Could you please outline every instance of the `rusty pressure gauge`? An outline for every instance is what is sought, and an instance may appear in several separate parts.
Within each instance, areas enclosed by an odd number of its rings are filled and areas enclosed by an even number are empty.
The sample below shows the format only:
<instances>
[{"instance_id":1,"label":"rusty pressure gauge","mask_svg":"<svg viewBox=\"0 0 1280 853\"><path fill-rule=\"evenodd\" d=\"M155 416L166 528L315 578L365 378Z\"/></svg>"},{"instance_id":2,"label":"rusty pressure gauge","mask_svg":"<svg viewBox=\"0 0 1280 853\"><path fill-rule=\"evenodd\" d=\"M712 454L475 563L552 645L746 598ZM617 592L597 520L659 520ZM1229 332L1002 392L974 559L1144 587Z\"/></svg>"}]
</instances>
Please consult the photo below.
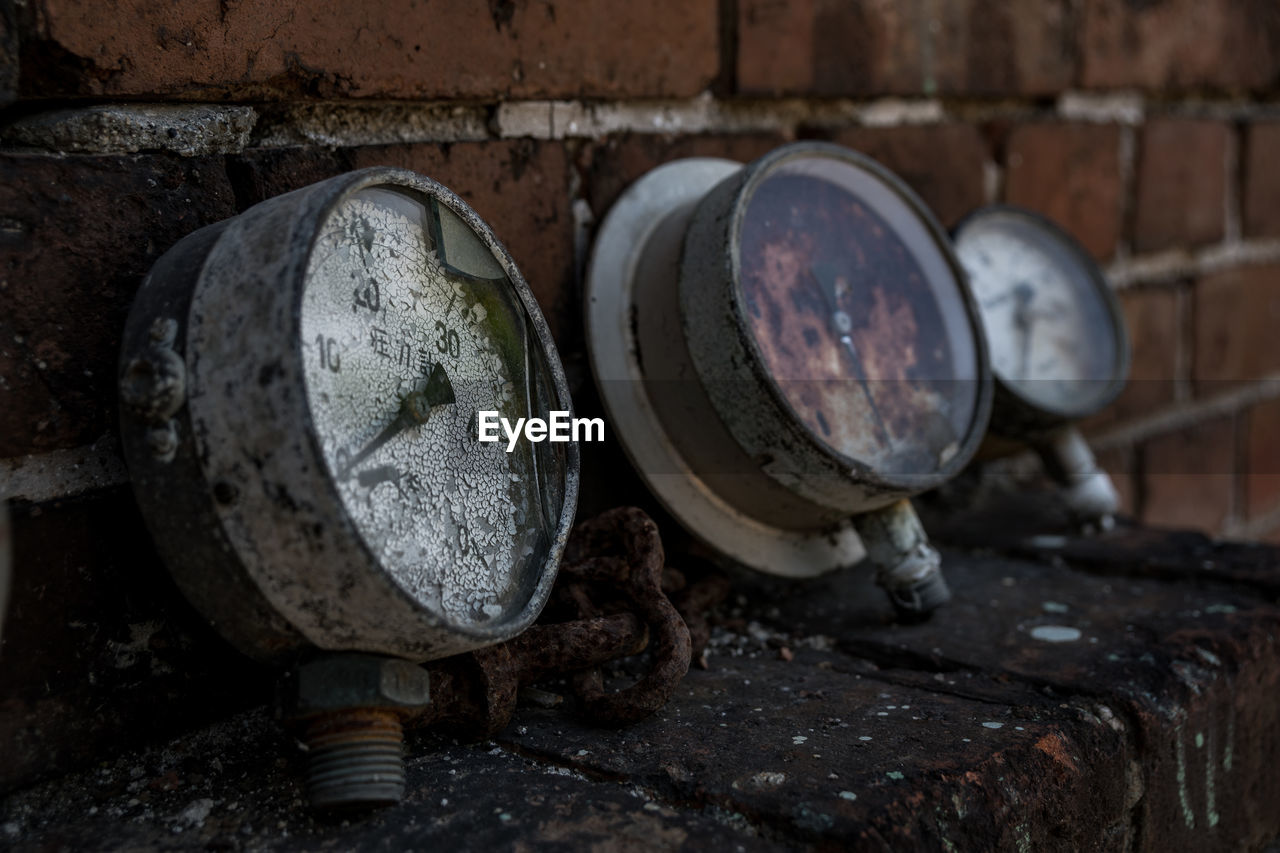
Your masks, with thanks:
<instances>
[{"instance_id":1,"label":"rusty pressure gauge","mask_svg":"<svg viewBox=\"0 0 1280 853\"><path fill-rule=\"evenodd\" d=\"M282 688L283 709L308 742L308 788L313 806L352 808L397 801L403 792L402 719L430 702L427 672L411 664L506 640L529 626L547 600L577 501L577 447L569 443L517 443L510 453L500 444L477 441L477 411L493 411L512 420L570 408L566 384L544 320L516 266L475 212L438 183L401 169L365 169L279 196L186 237L157 260L132 305L120 363L120 416L125 457L143 515L179 588L233 645L261 661L295 663Z\"/></svg>"},{"instance_id":2,"label":"rusty pressure gauge","mask_svg":"<svg viewBox=\"0 0 1280 853\"><path fill-rule=\"evenodd\" d=\"M184 238L157 261L135 299L121 352L122 441L138 501L165 562L185 595L239 650L264 661L284 662L325 651L376 653L421 662L506 640L533 623L547 599L576 506L578 467L576 444L520 442L513 448L477 441L477 411L494 411L513 420L570 408L567 386L547 328L524 279L486 224L457 196L433 180L402 170L368 168L271 199ZM363 788L341 790L328 781L312 792L316 801L395 800L394 776L375 753ZM357 663L335 667L351 681L334 689L358 704L366 685L383 702L389 675ZM389 697L408 695L398 675Z\"/></svg>"},{"instance_id":3,"label":"rusty pressure gauge","mask_svg":"<svg viewBox=\"0 0 1280 853\"><path fill-rule=\"evenodd\" d=\"M524 280L485 224L453 193L431 180L400 170L376 169L350 173L268 201L187 237L159 259L135 300L123 348L121 389L125 448L137 494L166 561L188 596L237 647L258 658L275 659L304 647L382 652L422 661L508 639L533 621L547 596L575 506L577 457L573 444L521 443L509 455L499 443L478 443L473 421L478 410L495 410L515 418L569 408L566 384L546 326Z\"/></svg>"},{"instance_id":4,"label":"rusty pressure gauge","mask_svg":"<svg viewBox=\"0 0 1280 853\"><path fill-rule=\"evenodd\" d=\"M697 538L741 564L772 574L810 577L869 557L888 596L902 611L925 613L949 597L939 562L907 498L946 480L963 467L981 441L992 395L981 329L948 238L921 201L887 170L862 155L831 145L798 142L748 165L714 159L679 160L651 171L626 191L602 223L589 270L587 322L593 368L605 404L630 457L656 496Z\"/></svg>"},{"instance_id":5,"label":"rusty pressure gauge","mask_svg":"<svg viewBox=\"0 0 1280 853\"><path fill-rule=\"evenodd\" d=\"M990 349L996 393L990 428L995 435L1026 442L1040 454L1050 475L1062 486L1066 506L1080 521L1108 528L1118 507L1118 496L1108 476L1098 468L1089 447L1072 423L1095 413L1114 400L1125 385L1129 363L1128 337L1120 307L1098 266L1067 233L1036 213L1012 206L996 205L975 210L956 228L954 242L979 308Z\"/></svg>"}]
</instances>

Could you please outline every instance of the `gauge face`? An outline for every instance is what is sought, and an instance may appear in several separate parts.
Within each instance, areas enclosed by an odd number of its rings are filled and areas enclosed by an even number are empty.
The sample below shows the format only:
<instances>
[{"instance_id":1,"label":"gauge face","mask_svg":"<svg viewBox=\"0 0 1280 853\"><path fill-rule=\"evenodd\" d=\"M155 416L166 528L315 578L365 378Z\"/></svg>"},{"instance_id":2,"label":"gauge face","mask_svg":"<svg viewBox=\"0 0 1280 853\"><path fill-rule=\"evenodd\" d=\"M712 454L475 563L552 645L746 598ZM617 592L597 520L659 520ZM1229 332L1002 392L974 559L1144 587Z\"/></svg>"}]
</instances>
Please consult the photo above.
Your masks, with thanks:
<instances>
[{"instance_id":1,"label":"gauge face","mask_svg":"<svg viewBox=\"0 0 1280 853\"><path fill-rule=\"evenodd\" d=\"M967 273L989 343L993 373L1005 386L1032 404L1055 413L1088 414L1109 399L1124 358L1110 301L1099 290L1105 286L1093 263L1048 223L1014 209L994 208L966 220L956 235L956 251Z\"/></svg>"},{"instance_id":2,"label":"gauge face","mask_svg":"<svg viewBox=\"0 0 1280 853\"><path fill-rule=\"evenodd\" d=\"M453 625L476 626L511 617L525 606L546 558L563 504L561 463L546 443L519 442L510 454L503 442L478 442L475 413L491 409L504 418L546 417L554 388L534 334L499 261L461 219L433 199L388 188L362 189L338 204L324 224L310 254L301 309L301 350L316 440L346 513L369 551L405 593Z\"/></svg>"},{"instance_id":3,"label":"gauge face","mask_svg":"<svg viewBox=\"0 0 1280 853\"><path fill-rule=\"evenodd\" d=\"M781 161L755 186L742 217L738 257L740 298L753 339L765 365L790 407L815 437L833 451L886 475L932 475L953 459L972 430L979 405L979 353L961 284L937 239L912 206L885 179L848 161L815 154Z\"/></svg>"}]
</instances>

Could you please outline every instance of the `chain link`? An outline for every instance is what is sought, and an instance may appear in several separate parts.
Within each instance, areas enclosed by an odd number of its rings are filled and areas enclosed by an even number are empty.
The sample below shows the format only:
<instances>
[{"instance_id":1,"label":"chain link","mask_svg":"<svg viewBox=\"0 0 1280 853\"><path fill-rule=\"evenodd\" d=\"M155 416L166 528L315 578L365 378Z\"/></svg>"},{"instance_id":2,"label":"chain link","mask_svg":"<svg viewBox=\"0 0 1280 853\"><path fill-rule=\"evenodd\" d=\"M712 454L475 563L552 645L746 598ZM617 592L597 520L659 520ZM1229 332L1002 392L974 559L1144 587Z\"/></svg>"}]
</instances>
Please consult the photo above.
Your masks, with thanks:
<instances>
[{"instance_id":1,"label":"chain link","mask_svg":"<svg viewBox=\"0 0 1280 853\"><path fill-rule=\"evenodd\" d=\"M490 737L506 726L514 712L519 688L556 676L568 676L582 715L597 725L631 724L659 710L668 700L694 660L699 660L710 634L705 614L728 595L728 580L715 572L690 583L680 571L667 567L658 527L641 509L622 506L578 524L570 536L551 601L539 623L509 642L424 665L431 676L431 704L412 721L415 725L440 724L471 736ZM629 686L611 692L605 688L603 664L645 653L648 670Z\"/></svg>"}]
</instances>

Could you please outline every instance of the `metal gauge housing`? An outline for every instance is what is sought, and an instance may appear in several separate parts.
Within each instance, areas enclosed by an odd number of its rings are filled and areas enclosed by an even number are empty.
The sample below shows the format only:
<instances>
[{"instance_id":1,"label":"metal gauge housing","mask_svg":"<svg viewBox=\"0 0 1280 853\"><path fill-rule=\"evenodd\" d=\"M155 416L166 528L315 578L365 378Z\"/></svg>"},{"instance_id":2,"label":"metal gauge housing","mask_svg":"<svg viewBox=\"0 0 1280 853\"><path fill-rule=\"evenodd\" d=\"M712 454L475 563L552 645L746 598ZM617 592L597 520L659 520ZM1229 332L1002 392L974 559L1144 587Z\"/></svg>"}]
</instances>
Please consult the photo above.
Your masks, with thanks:
<instances>
[{"instance_id":1,"label":"metal gauge housing","mask_svg":"<svg viewBox=\"0 0 1280 853\"><path fill-rule=\"evenodd\" d=\"M797 142L747 165L716 159L679 160L654 170L629 187L602 224L589 268L587 322L593 369L616 432L653 492L694 535L739 563L773 574L807 577L854 563L868 552L894 602L910 610L927 610L947 597L933 552L905 498L943 482L963 467L979 444L989 414L991 391L980 325L946 235L920 200L884 167L845 148Z\"/></svg>"},{"instance_id":2,"label":"metal gauge housing","mask_svg":"<svg viewBox=\"0 0 1280 853\"><path fill-rule=\"evenodd\" d=\"M136 298L127 327L121 362L122 435L136 494L163 558L188 599L239 649L262 660L281 660L309 648L374 652L425 661L507 639L530 625L545 604L576 506L578 458L575 444L519 442L510 454L503 443L478 442L477 411L491 410L513 420L571 409L565 379L542 314L511 258L484 222L457 196L433 180L402 170L375 168L350 173L271 199L187 237L158 260Z\"/></svg>"},{"instance_id":3,"label":"metal gauge housing","mask_svg":"<svg viewBox=\"0 0 1280 853\"><path fill-rule=\"evenodd\" d=\"M996 394L990 430L996 435L1028 442L1040 452L1050 472L1065 486L1068 506L1083 518L1108 522L1119 501L1108 477L1096 468L1091 452L1071 423L1093 414L1112 402L1126 384L1130 356L1127 332L1119 304L1096 263L1065 231L1038 214L1014 206L992 205L973 212L954 231L954 243L980 311L990 350Z\"/></svg>"}]
</instances>

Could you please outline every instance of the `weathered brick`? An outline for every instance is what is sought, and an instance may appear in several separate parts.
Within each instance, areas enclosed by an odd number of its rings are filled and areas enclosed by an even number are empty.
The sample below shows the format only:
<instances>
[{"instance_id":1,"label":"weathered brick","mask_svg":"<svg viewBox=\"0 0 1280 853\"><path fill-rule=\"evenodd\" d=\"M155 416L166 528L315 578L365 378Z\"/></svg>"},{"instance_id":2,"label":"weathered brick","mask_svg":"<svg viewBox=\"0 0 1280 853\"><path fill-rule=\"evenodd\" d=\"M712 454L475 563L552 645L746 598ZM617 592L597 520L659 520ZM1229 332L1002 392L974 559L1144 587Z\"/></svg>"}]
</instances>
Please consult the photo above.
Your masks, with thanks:
<instances>
[{"instance_id":1,"label":"weathered brick","mask_svg":"<svg viewBox=\"0 0 1280 853\"><path fill-rule=\"evenodd\" d=\"M1273 399L1254 406L1247 413L1247 434L1245 484L1245 507L1248 517L1257 518L1280 506L1280 399Z\"/></svg>"},{"instance_id":2,"label":"weathered brick","mask_svg":"<svg viewBox=\"0 0 1280 853\"><path fill-rule=\"evenodd\" d=\"M1122 211L1122 187L1119 158L1120 128L1108 125L1039 123L1022 125L1013 129L1007 141L1005 194L1007 201L1037 210L1066 228L1098 259L1107 259L1113 255L1120 235Z\"/></svg>"},{"instance_id":3,"label":"weathered brick","mask_svg":"<svg viewBox=\"0 0 1280 853\"><path fill-rule=\"evenodd\" d=\"M1115 421L1147 415L1174 401L1179 367L1179 352L1189 345L1182 341L1183 330L1178 308L1179 294L1175 288L1129 288L1118 294L1129 334L1131 347L1131 364L1127 385L1115 403L1107 409L1108 420Z\"/></svg>"},{"instance_id":4,"label":"weathered brick","mask_svg":"<svg viewBox=\"0 0 1280 853\"><path fill-rule=\"evenodd\" d=\"M1246 132L1243 160L1243 182L1242 193L1243 231L1246 236L1280 237L1280 148L1280 120L1252 123Z\"/></svg>"},{"instance_id":5,"label":"weathered brick","mask_svg":"<svg viewBox=\"0 0 1280 853\"><path fill-rule=\"evenodd\" d=\"M4 666L0 670L0 738L7 746L0 767L0 791L211 720L221 715L263 701L271 688L268 674L216 636L181 597L150 546L150 539L127 488L117 488L75 501L21 508L13 518L14 584L4 627Z\"/></svg>"},{"instance_id":6,"label":"weathered brick","mask_svg":"<svg viewBox=\"0 0 1280 853\"><path fill-rule=\"evenodd\" d=\"M569 160L563 145L527 140L474 143L375 146L320 152L310 149L258 150L233 158L230 168L243 205L252 203L352 169L381 165L407 168L431 177L458 193L489 223L500 241L509 249L535 294L561 346L572 349L580 338L577 306L573 294L573 228L569 197Z\"/></svg>"},{"instance_id":7,"label":"weathered brick","mask_svg":"<svg viewBox=\"0 0 1280 853\"><path fill-rule=\"evenodd\" d=\"M749 825L612 782L602 782L490 744L462 744L427 733L409 735L404 802L356 819L315 819L302 804L304 761L269 714L261 709L120 757L92 769L23 791L0 804L0 814L10 819L6 841L17 847L50 850L237 849L250 837L254 846L282 853L327 848L364 853L386 850L732 850L738 853L769 853L780 846L755 834Z\"/></svg>"},{"instance_id":8,"label":"weathered brick","mask_svg":"<svg viewBox=\"0 0 1280 853\"><path fill-rule=\"evenodd\" d=\"M1208 276L1195 283L1194 316L1195 338L1193 357L1193 371L1196 393L1204 396L1234 384L1263 377L1280 369L1280 347L1276 343L1276 331L1280 322L1280 264L1240 267Z\"/></svg>"},{"instance_id":9,"label":"weathered brick","mask_svg":"<svg viewBox=\"0 0 1280 853\"><path fill-rule=\"evenodd\" d=\"M587 177L585 189L586 197L597 219L603 217L624 189L652 168L672 160L691 157L718 157L748 163L787 141L779 134L716 135L673 137L664 135L628 134L609 138L585 149L579 160Z\"/></svg>"},{"instance_id":10,"label":"weathered brick","mask_svg":"<svg viewBox=\"0 0 1280 853\"><path fill-rule=\"evenodd\" d=\"M56 157L10 154L0 156L0 458L89 443L113 427L116 363L121 332L134 294L154 260L187 232L234 213L233 198L220 158L185 159L170 155L105 157L83 156Z\"/></svg>"},{"instance_id":11,"label":"weathered brick","mask_svg":"<svg viewBox=\"0 0 1280 853\"><path fill-rule=\"evenodd\" d=\"M1148 252L1176 246L1197 246L1221 240L1224 229L1226 187L1226 159L1231 141L1231 131L1225 123L1205 120L1165 118L1150 120L1142 130L1138 167L1133 242L1135 252Z\"/></svg>"},{"instance_id":12,"label":"weathered brick","mask_svg":"<svg viewBox=\"0 0 1280 853\"><path fill-rule=\"evenodd\" d=\"M1221 417L1151 440L1143 446L1143 488L1142 521L1152 525L1195 529L1211 533L1220 531L1232 509L1235 486L1235 423L1232 417Z\"/></svg>"},{"instance_id":13,"label":"weathered brick","mask_svg":"<svg viewBox=\"0 0 1280 853\"><path fill-rule=\"evenodd\" d=\"M1071 4L1057 0L1045 3L992 5L975 0L936 4L803 0L783 3L776 0L744 0L737 4L738 47L736 69L739 91L751 94L801 94L875 96L890 94L1034 94L1055 92L1069 86L1076 70Z\"/></svg>"},{"instance_id":14,"label":"weathered brick","mask_svg":"<svg viewBox=\"0 0 1280 853\"><path fill-rule=\"evenodd\" d=\"M18 32L11 0L0 0L0 108L13 101L17 96L19 73L19 53Z\"/></svg>"},{"instance_id":15,"label":"weathered brick","mask_svg":"<svg viewBox=\"0 0 1280 853\"><path fill-rule=\"evenodd\" d=\"M1089 88L1137 87L1153 91L1186 90L1209 88L1223 90L1260 89L1272 83L1280 69L1280 8L1271 0L1163 0L1159 2L1133 2L1129 0L1085 0L1080 38L1082 83Z\"/></svg>"},{"instance_id":16,"label":"weathered brick","mask_svg":"<svg viewBox=\"0 0 1280 853\"><path fill-rule=\"evenodd\" d=\"M297 8L270 3L208 0L158 6L148 0L126 0L89 4L79 0L53 0L42 4L37 27L24 41L22 95L30 97L69 95L260 99L291 97L424 98L690 96L705 89L719 70L717 4L714 0L659 0L641 5L594 0L569 5L546 3L429 3L404 0L388 3L347 3L325 0Z\"/></svg>"},{"instance_id":17,"label":"weathered brick","mask_svg":"<svg viewBox=\"0 0 1280 853\"><path fill-rule=\"evenodd\" d=\"M944 226L954 225L959 219L985 201L983 165L987 157L987 148L977 129L967 124L950 123L939 125L914 125L889 128L852 128L836 134L833 141L864 153L896 172L928 203Z\"/></svg>"}]
</instances>

